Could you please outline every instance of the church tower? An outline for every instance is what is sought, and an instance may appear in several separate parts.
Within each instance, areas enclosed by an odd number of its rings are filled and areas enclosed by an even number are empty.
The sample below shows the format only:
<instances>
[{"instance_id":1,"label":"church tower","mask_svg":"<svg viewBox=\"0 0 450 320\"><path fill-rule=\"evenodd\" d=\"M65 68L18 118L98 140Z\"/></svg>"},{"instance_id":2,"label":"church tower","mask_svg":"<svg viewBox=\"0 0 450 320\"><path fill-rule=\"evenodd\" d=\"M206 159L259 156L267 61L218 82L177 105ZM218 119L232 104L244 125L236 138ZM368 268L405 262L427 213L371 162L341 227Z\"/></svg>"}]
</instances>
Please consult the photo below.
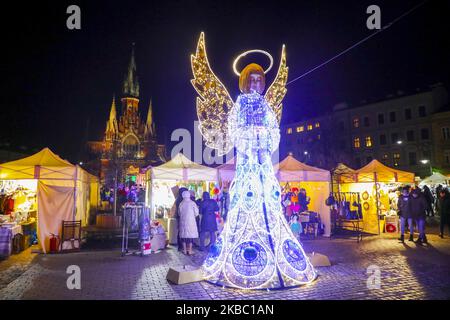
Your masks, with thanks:
<instances>
[{"instance_id":1,"label":"church tower","mask_svg":"<svg viewBox=\"0 0 450 320\"><path fill-rule=\"evenodd\" d=\"M122 91L120 117L116 105L116 100L114 95L111 105L109 116L106 125L103 142L89 142L90 150L100 155L100 176L103 183L110 187L115 175L115 168L117 168L119 180L122 183L132 181L137 183L136 179L141 169L149 165L153 165L165 162L165 145L158 145L155 124L153 118L153 111L152 102L150 101L145 122L141 119L139 107L140 97L140 87L138 79L133 43L130 61L123 82Z\"/></svg>"}]
</instances>

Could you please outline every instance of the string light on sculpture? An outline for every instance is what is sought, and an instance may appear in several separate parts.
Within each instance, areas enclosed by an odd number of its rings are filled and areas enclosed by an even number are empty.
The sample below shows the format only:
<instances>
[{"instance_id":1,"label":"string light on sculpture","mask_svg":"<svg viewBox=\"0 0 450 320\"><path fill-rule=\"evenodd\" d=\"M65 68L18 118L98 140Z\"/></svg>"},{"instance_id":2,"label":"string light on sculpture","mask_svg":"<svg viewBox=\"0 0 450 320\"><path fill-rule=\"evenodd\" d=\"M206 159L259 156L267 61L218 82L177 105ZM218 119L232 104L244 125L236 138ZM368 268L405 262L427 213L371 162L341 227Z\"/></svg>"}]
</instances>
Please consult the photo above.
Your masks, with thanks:
<instances>
[{"instance_id":1,"label":"string light on sculpture","mask_svg":"<svg viewBox=\"0 0 450 320\"><path fill-rule=\"evenodd\" d=\"M258 49L252 49L254 50L249 50L241 54L236 58L235 59L233 63L233 70L235 74L239 77L242 74L236 70L238 69L236 68L237 64L241 58L246 56L251 53L261 53L265 55L269 58L270 62L270 64L267 70L264 71L265 75L266 74L272 69L273 65L273 59L271 55L266 51Z\"/></svg>"},{"instance_id":2,"label":"string light on sculpture","mask_svg":"<svg viewBox=\"0 0 450 320\"><path fill-rule=\"evenodd\" d=\"M282 51L280 65L276 78L263 97L259 90L241 89L241 84L246 85L250 74L263 76L272 68L273 60L270 54L262 50L251 50L243 53L234 60L233 71L240 76L241 93L234 104L225 87L211 70L207 58L203 32L198 42L196 54L191 57L194 78L192 84L200 95L197 99L197 112L200 122L200 130L209 146L214 146L220 153L235 147L237 151L236 162L236 175L229 190L230 198L230 208L224 228L214 245L210 249L202 267L205 279L217 285L245 289L272 289L289 287L312 282L316 277L316 273L298 241L293 234L282 212L281 201L281 188L274 174L271 156L280 143L279 124L283 99L286 93L286 85L288 72L284 45ZM270 67L266 70L255 64L249 65L240 72L235 68L241 57L253 52L266 54L270 60ZM211 132L222 134L223 140L219 144Z\"/></svg>"}]
</instances>

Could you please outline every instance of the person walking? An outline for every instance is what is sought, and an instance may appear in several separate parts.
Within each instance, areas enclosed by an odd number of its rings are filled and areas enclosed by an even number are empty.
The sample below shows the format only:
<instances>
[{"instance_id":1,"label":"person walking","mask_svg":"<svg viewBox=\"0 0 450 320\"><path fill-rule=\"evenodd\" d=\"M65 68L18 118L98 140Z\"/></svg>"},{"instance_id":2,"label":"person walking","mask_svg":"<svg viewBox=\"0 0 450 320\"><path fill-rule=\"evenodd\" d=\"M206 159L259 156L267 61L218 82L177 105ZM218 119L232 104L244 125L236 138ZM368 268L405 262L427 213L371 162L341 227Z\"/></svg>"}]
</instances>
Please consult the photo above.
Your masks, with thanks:
<instances>
[{"instance_id":1,"label":"person walking","mask_svg":"<svg viewBox=\"0 0 450 320\"><path fill-rule=\"evenodd\" d=\"M409 193L409 187L407 186L402 189L401 194L398 199L397 206L398 210L398 214L400 218L400 230L401 234L399 240L404 243L404 238L406 222L408 226L410 233L409 241L413 241L414 226L413 225L413 219L410 212L409 207L410 194Z\"/></svg>"},{"instance_id":2,"label":"person walking","mask_svg":"<svg viewBox=\"0 0 450 320\"><path fill-rule=\"evenodd\" d=\"M177 235L177 239L178 251L181 251L182 249L182 244L181 242L179 228L180 224L180 220L179 207L181 203L183 200L182 193L186 191L188 191L188 189L184 187L181 187L178 192L177 198L176 198L174 206L175 214L174 213L177 223L177 230L178 228Z\"/></svg>"},{"instance_id":3,"label":"person walking","mask_svg":"<svg viewBox=\"0 0 450 320\"><path fill-rule=\"evenodd\" d=\"M433 195L430 189L427 185L424 185L423 190L423 194L427 202L427 206L426 215L429 216L434 216L433 203L434 205L435 200Z\"/></svg>"},{"instance_id":4,"label":"person walking","mask_svg":"<svg viewBox=\"0 0 450 320\"><path fill-rule=\"evenodd\" d=\"M418 188L417 188L411 191L411 196L408 202L409 210L412 217L416 222L419 232L419 238L414 242L420 245L423 243L427 243L427 239L425 233L425 223L427 206L427 202L424 196Z\"/></svg>"},{"instance_id":5,"label":"person walking","mask_svg":"<svg viewBox=\"0 0 450 320\"><path fill-rule=\"evenodd\" d=\"M191 200L191 195L189 191L184 191L182 194L183 199L179 207L180 222L179 227L179 236L180 236L183 248L183 253L189 255L193 255L192 247L194 239L198 238L199 236L197 227L196 218L199 214L198 208L195 202Z\"/></svg>"},{"instance_id":6,"label":"person walking","mask_svg":"<svg viewBox=\"0 0 450 320\"><path fill-rule=\"evenodd\" d=\"M208 232L210 240L208 247L213 245L216 240L216 231L218 231L217 223L216 218L216 214L219 210L219 207L216 201L210 198L210 194L206 192L203 193L203 198L201 202L199 210L201 215L200 234L200 251L205 251L205 237Z\"/></svg>"},{"instance_id":7,"label":"person walking","mask_svg":"<svg viewBox=\"0 0 450 320\"><path fill-rule=\"evenodd\" d=\"M443 188L444 189L441 189L438 195L437 210L440 216L440 237L444 239L444 228L446 224L447 226L450 234L450 194L448 190Z\"/></svg>"}]
</instances>

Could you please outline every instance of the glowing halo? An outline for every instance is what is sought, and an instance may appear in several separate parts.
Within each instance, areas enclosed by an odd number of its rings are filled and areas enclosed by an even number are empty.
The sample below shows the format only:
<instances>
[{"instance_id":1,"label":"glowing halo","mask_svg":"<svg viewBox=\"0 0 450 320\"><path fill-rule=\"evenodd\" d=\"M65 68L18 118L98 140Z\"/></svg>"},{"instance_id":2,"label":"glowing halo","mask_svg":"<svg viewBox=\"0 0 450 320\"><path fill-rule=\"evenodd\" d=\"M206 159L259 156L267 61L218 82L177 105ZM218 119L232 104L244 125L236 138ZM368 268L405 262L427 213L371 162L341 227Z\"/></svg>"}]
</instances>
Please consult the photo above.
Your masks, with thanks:
<instances>
[{"instance_id":1,"label":"glowing halo","mask_svg":"<svg viewBox=\"0 0 450 320\"><path fill-rule=\"evenodd\" d=\"M268 69L264 71L264 74L267 74L271 69L273 65L273 57L266 51L258 49L252 49L254 50L249 50L241 54L234 60L233 65L233 69L234 73L238 76L240 76L240 72L237 71L236 66L239 60L243 57L250 53L261 53L265 55L269 58L270 62L270 65Z\"/></svg>"}]
</instances>

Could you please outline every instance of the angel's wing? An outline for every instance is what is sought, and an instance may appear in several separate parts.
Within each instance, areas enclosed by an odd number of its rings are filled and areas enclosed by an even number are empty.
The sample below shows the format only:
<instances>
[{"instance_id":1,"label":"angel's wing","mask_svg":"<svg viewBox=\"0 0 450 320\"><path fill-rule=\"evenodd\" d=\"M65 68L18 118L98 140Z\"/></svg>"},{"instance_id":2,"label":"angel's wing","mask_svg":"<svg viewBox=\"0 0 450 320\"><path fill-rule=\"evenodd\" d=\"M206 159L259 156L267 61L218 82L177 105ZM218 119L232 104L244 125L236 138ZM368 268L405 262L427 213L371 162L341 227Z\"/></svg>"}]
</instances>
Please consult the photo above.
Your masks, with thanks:
<instances>
[{"instance_id":1,"label":"angel's wing","mask_svg":"<svg viewBox=\"0 0 450 320\"><path fill-rule=\"evenodd\" d=\"M213 72L208 62L205 45L204 34L202 31L199 39L195 56L191 54L191 62L194 78L191 82L199 95L196 102L197 106L197 113L200 124L199 128L206 141L207 146L217 150L218 154L221 155L228 153L232 147L227 131L228 127L227 122L228 114L233 106L233 102L225 87Z\"/></svg>"},{"instance_id":2,"label":"angel's wing","mask_svg":"<svg viewBox=\"0 0 450 320\"><path fill-rule=\"evenodd\" d=\"M288 75L288 68L286 65L286 58L285 47L283 44L280 64L277 75L274 81L266 92L265 98L276 115L279 123L281 121L282 109L282 101L287 91L286 86Z\"/></svg>"}]
</instances>

